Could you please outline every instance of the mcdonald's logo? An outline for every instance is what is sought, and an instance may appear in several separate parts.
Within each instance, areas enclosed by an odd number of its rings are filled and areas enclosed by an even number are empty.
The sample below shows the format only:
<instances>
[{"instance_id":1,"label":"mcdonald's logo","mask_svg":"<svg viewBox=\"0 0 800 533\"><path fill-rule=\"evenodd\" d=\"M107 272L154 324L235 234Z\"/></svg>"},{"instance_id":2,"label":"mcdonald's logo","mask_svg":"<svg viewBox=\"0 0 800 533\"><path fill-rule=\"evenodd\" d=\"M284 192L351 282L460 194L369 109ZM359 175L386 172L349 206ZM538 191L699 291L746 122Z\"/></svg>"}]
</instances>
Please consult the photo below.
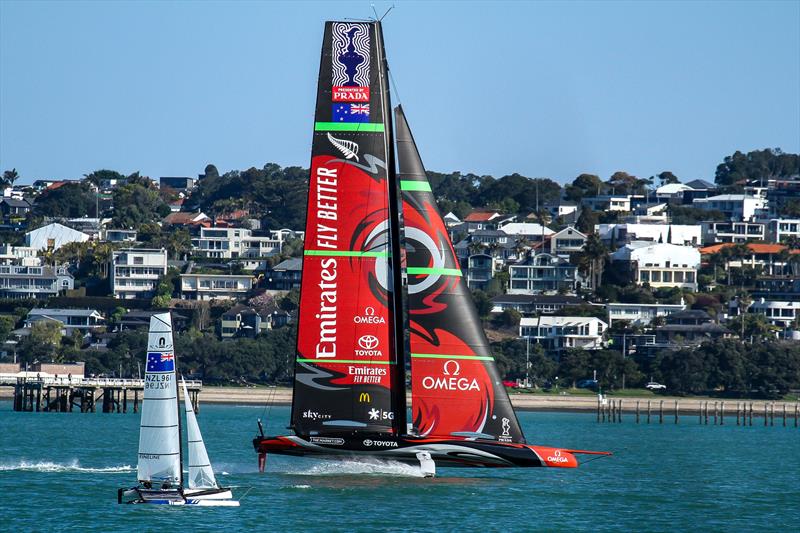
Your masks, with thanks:
<instances>
[{"instance_id":1,"label":"mcdonald's logo","mask_svg":"<svg viewBox=\"0 0 800 533\"><path fill-rule=\"evenodd\" d=\"M363 392L359 394L359 403L369 403L371 402L371 398L369 393Z\"/></svg>"}]
</instances>

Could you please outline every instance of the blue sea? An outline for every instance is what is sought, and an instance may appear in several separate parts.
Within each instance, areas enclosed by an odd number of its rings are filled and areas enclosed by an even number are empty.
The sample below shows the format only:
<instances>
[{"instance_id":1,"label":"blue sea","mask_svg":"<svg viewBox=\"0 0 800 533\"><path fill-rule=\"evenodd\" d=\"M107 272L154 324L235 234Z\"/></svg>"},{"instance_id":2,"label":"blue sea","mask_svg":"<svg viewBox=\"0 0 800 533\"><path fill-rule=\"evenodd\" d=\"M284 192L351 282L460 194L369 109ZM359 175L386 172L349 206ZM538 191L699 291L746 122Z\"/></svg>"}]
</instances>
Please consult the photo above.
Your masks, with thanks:
<instances>
[{"instance_id":1,"label":"blue sea","mask_svg":"<svg viewBox=\"0 0 800 533\"><path fill-rule=\"evenodd\" d=\"M256 431L256 418L265 416L268 432L283 432L290 411L286 407L262 408L239 406L201 405L199 420L214 467L222 484L233 486L240 508L203 508L117 505L117 488L134 485L138 434L138 414L14 413L8 400L0 405L0 531L239 531L244 530L295 531L800 531L800 428L778 426L737 427L732 419L723 426L700 426L696 417L684 417L679 425L636 425L630 416L620 424L597 423L592 414L520 412L519 416L529 442L582 449L611 450L616 455L585 463L578 469L439 469L436 479L422 479L417 468L396 463L364 462L331 463L308 459L269 457L266 473L260 474L250 442Z\"/></svg>"}]
</instances>

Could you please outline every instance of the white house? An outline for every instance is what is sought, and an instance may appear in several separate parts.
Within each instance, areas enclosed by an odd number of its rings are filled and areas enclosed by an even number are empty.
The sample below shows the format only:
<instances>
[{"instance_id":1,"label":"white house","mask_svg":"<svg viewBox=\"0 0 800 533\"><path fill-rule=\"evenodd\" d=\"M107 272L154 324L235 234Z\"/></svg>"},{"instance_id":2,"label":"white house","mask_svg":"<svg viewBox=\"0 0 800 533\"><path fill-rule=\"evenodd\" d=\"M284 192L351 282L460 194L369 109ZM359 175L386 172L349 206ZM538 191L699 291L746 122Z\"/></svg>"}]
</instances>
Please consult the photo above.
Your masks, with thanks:
<instances>
[{"instance_id":1,"label":"white house","mask_svg":"<svg viewBox=\"0 0 800 533\"><path fill-rule=\"evenodd\" d=\"M703 243L706 245L720 243L741 243L754 240L762 242L765 238L765 224L760 222L734 222L705 221L701 223L703 235Z\"/></svg>"},{"instance_id":2,"label":"white house","mask_svg":"<svg viewBox=\"0 0 800 533\"><path fill-rule=\"evenodd\" d=\"M104 327L105 318L97 310L91 309L71 309L49 308L34 308L29 312L25 321L25 327L30 328L36 323L41 321L57 323L61 326L63 335L71 335L73 331L77 330L84 335L91 331Z\"/></svg>"},{"instance_id":3,"label":"white house","mask_svg":"<svg viewBox=\"0 0 800 533\"><path fill-rule=\"evenodd\" d=\"M654 318L662 316L668 316L671 314L685 309L685 304L648 304L626 303L607 303L606 307L608 311L609 327L613 324L614 320L623 320L638 325L645 325L650 323Z\"/></svg>"},{"instance_id":4,"label":"white house","mask_svg":"<svg viewBox=\"0 0 800 533\"><path fill-rule=\"evenodd\" d=\"M43 299L58 295L63 291L74 289L74 277L64 267L7 265L0 267L0 298L26 299L31 298Z\"/></svg>"},{"instance_id":5,"label":"white house","mask_svg":"<svg viewBox=\"0 0 800 533\"><path fill-rule=\"evenodd\" d=\"M730 220L749 221L753 219L761 212L767 208L768 202L766 198L741 194L724 194L703 198L698 198L693 200L693 207L706 210L717 210L723 212Z\"/></svg>"},{"instance_id":6,"label":"white house","mask_svg":"<svg viewBox=\"0 0 800 533\"><path fill-rule=\"evenodd\" d=\"M498 227L508 235L531 237L531 240L540 240L544 237L547 237L555 233L554 231L537 223L524 223L510 222Z\"/></svg>"},{"instance_id":7,"label":"white house","mask_svg":"<svg viewBox=\"0 0 800 533\"><path fill-rule=\"evenodd\" d=\"M609 224L595 224L595 230L601 239L608 242L613 241L619 246L635 241L648 241L656 243L667 243L679 245L692 245L699 246L702 241L702 229L700 225L647 224L619 223L611 223Z\"/></svg>"},{"instance_id":8,"label":"white house","mask_svg":"<svg viewBox=\"0 0 800 533\"><path fill-rule=\"evenodd\" d=\"M582 250L587 238L587 236L573 227L569 226L553 234L546 246L549 247L549 253L556 255L568 255L572 253L578 253Z\"/></svg>"},{"instance_id":9,"label":"white house","mask_svg":"<svg viewBox=\"0 0 800 533\"><path fill-rule=\"evenodd\" d=\"M260 258L272 256L281 252L284 233L276 232L269 236L254 236L251 230L242 228L209 228L201 227L199 237L192 239L193 251L202 257L223 259L240 258Z\"/></svg>"},{"instance_id":10,"label":"white house","mask_svg":"<svg viewBox=\"0 0 800 533\"><path fill-rule=\"evenodd\" d=\"M31 247L17 246L13 246L9 244L0 244L0 264L4 265L41 266L41 259L37 256L38 250Z\"/></svg>"},{"instance_id":11,"label":"white house","mask_svg":"<svg viewBox=\"0 0 800 533\"><path fill-rule=\"evenodd\" d=\"M796 320L800 315L800 302L794 301L767 300L762 298L749 305L748 313L759 313L765 316L768 322L776 326L786 329L791 328Z\"/></svg>"},{"instance_id":12,"label":"white house","mask_svg":"<svg viewBox=\"0 0 800 533\"><path fill-rule=\"evenodd\" d=\"M547 349L558 350L573 348L590 349L601 349L603 345L603 335L608 326L605 322L595 317L540 316L533 318L521 318L519 332L520 337L538 341Z\"/></svg>"},{"instance_id":13,"label":"white house","mask_svg":"<svg viewBox=\"0 0 800 533\"><path fill-rule=\"evenodd\" d=\"M635 241L628 244L611 254L611 259L616 262L624 263L632 279L639 285L648 284L653 288L670 287L686 288L697 291L697 270L700 265L701 253L696 249L689 246L680 246L672 244Z\"/></svg>"},{"instance_id":14,"label":"white house","mask_svg":"<svg viewBox=\"0 0 800 533\"><path fill-rule=\"evenodd\" d=\"M84 242L89 240L90 236L87 234L57 223L52 223L26 233L26 246L31 247L37 250L48 250L53 251L68 243L75 242Z\"/></svg>"},{"instance_id":15,"label":"white house","mask_svg":"<svg viewBox=\"0 0 800 533\"><path fill-rule=\"evenodd\" d=\"M767 232L770 242L779 243L788 238L800 238L800 219L772 219L767 224Z\"/></svg>"},{"instance_id":16,"label":"white house","mask_svg":"<svg viewBox=\"0 0 800 533\"><path fill-rule=\"evenodd\" d=\"M236 275L214 274L191 273L180 275L181 285L181 299L200 300L225 299L235 299L246 296L253 287L254 278L250 275Z\"/></svg>"},{"instance_id":17,"label":"white house","mask_svg":"<svg viewBox=\"0 0 800 533\"><path fill-rule=\"evenodd\" d=\"M124 249L113 252L111 264L110 275L111 286L114 297L119 299L150 298L154 296L159 279L167 273L167 253L165 249Z\"/></svg>"}]
</instances>

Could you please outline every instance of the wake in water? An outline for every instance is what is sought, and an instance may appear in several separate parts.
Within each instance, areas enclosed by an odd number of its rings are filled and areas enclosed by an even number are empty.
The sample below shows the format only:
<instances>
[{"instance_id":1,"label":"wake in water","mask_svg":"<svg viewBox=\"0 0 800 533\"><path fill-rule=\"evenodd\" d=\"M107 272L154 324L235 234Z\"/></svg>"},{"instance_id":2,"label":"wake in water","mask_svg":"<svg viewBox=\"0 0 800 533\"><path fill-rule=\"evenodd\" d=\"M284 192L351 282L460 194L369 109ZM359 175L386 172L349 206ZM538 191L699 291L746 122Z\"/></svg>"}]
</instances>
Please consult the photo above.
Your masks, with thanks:
<instances>
[{"instance_id":1,"label":"wake in water","mask_svg":"<svg viewBox=\"0 0 800 533\"><path fill-rule=\"evenodd\" d=\"M317 476L370 475L409 477L424 477L419 467L395 461L385 461L367 458L359 460L352 459L337 461L324 461L309 463L307 468L299 468L295 466L290 470L283 472L292 475Z\"/></svg>"},{"instance_id":2,"label":"wake in water","mask_svg":"<svg viewBox=\"0 0 800 533\"><path fill-rule=\"evenodd\" d=\"M132 466L126 465L103 467L81 467L78 460L74 460L67 464L44 461L32 462L34 461L19 460L21 461L10 463L0 463L0 472L5 471L22 471L51 473L66 472L97 473L124 473L131 472L135 470Z\"/></svg>"}]
</instances>

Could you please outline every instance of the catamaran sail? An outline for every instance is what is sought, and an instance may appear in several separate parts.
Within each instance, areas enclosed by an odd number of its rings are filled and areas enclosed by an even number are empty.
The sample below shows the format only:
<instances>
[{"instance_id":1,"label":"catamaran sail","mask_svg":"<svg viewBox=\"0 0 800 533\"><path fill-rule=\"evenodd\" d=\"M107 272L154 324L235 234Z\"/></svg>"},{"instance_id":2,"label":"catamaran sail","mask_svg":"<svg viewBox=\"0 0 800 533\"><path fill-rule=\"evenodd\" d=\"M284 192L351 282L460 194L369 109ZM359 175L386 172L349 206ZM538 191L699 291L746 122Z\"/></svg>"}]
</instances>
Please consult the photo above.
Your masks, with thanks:
<instances>
[{"instance_id":1,"label":"catamaran sail","mask_svg":"<svg viewBox=\"0 0 800 533\"><path fill-rule=\"evenodd\" d=\"M401 107L395 109L397 146L398 178L402 194L408 285L408 302L412 380L412 421L419 434L426 436L444 436L475 433L489 435L503 442L526 442L501 379L445 225L439 211L408 123Z\"/></svg>"},{"instance_id":2,"label":"catamaran sail","mask_svg":"<svg viewBox=\"0 0 800 533\"><path fill-rule=\"evenodd\" d=\"M391 166L389 140L391 129L387 86L382 53L382 37L377 25L369 23L326 23L314 128L295 372L292 426L297 433L321 436L356 430L376 433L397 434L405 431L405 396L396 392L404 383L404 368L398 362L395 287L390 249L392 234L400 235L392 225L388 170Z\"/></svg>"},{"instance_id":3,"label":"catamaran sail","mask_svg":"<svg viewBox=\"0 0 800 533\"><path fill-rule=\"evenodd\" d=\"M170 313L158 313L151 317L146 360L146 370L142 408L137 474L139 485L132 488L118 490L118 503L185 505L214 506L239 506L238 502L234 500L230 489L219 487L214 476L191 403L185 382L182 383L186 407L189 457L189 475L188 486L184 486L179 407L176 378L176 360L174 350Z\"/></svg>"},{"instance_id":4,"label":"catamaran sail","mask_svg":"<svg viewBox=\"0 0 800 533\"><path fill-rule=\"evenodd\" d=\"M397 109L397 147L399 175L395 169L392 119L380 22L359 23L327 22L325 27L315 121L299 319L291 436L267 436L262 433L252 441L263 471L268 453L339 458L366 456L418 463L425 475L434 475L435 465L491 467L527 466L577 467L576 453L600 453L528 445L525 440L495 364L403 112ZM412 373L412 431L406 427L405 366L409 359ZM401 283L401 255L405 255L406 290ZM410 337L410 348L405 346L406 322Z\"/></svg>"},{"instance_id":5,"label":"catamaran sail","mask_svg":"<svg viewBox=\"0 0 800 533\"><path fill-rule=\"evenodd\" d=\"M169 313L154 314L151 318L147 349L144 392L141 410L140 433L137 470L139 481L158 486L165 484L178 486L182 483L181 446L175 364L171 319Z\"/></svg>"},{"instance_id":6,"label":"catamaran sail","mask_svg":"<svg viewBox=\"0 0 800 533\"><path fill-rule=\"evenodd\" d=\"M185 381L181 380L185 406L187 434L188 454L188 487L191 489L213 489L218 487L215 477L197 421Z\"/></svg>"}]
</instances>

